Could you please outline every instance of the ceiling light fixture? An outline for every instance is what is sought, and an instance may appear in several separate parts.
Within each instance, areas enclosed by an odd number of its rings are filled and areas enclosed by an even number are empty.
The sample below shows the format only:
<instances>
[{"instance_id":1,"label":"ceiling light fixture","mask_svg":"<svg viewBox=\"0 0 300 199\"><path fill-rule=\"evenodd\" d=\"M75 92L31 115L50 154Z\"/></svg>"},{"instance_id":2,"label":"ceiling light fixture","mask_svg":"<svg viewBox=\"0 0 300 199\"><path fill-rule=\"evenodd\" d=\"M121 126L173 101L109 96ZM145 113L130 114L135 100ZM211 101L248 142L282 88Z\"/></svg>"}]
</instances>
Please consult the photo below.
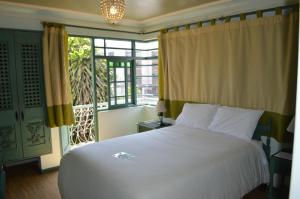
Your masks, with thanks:
<instances>
[{"instance_id":1,"label":"ceiling light fixture","mask_svg":"<svg viewBox=\"0 0 300 199\"><path fill-rule=\"evenodd\" d=\"M125 0L100 0L100 7L101 13L105 18L105 19L108 23L115 24L119 22L124 18L125 12Z\"/></svg>"}]
</instances>

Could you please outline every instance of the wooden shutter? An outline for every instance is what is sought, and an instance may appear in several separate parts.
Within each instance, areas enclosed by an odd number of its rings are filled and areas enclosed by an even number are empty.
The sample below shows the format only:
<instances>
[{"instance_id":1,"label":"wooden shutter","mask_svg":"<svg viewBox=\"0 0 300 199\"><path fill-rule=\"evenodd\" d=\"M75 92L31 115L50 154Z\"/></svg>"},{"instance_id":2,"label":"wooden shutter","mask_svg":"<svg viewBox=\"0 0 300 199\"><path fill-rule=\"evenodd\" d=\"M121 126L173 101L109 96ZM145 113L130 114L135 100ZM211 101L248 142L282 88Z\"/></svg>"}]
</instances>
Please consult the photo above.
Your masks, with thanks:
<instances>
[{"instance_id":1,"label":"wooden shutter","mask_svg":"<svg viewBox=\"0 0 300 199\"><path fill-rule=\"evenodd\" d=\"M13 32L9 31L0 31L0 155L1 161L12 160L18 159L22 157L22 147L20 131L20 116L18 108L18 101L16 89L16 71L15 64L14 49Z\"/></svg>"},{"instance_id":2,"label":"wooden shutter","mask_svg":"<svg viewBox=\"0 0 300 199\"><path fill-rule=\"evenodd\" d=\"M43 75L41 41L41 33L35 32L20 32L15 32L16 62L19 99L19 106L21 111L23 148L24 157L31 157L51 152L50 130L45 125L45 111L44 94Z\"/></svg>"}]
</instances>

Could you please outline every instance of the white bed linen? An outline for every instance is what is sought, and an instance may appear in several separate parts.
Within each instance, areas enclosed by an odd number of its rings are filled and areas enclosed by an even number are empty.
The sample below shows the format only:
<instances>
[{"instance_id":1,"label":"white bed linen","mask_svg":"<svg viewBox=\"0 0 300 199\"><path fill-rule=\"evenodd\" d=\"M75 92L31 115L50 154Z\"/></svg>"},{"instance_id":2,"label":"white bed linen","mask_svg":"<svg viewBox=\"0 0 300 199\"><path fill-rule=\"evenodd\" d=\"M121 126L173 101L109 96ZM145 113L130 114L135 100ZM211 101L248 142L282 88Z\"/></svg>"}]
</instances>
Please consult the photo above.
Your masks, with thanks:
<instances>
[{"instance_id":1,"label":"white bed linen","mask_svg":"<svg viewBox=\"0 0 300 199\"><path fill-rule=\"evenodd\" d=\"M228 135L210 132L182 126L173 126L128 136L116 138L82 147L74 150L65 155L62 160L59 172L59 186L61 195L65 199L181 199L238 199L262 183L267 183L269 178L268 167L262 147L256 142L247 141ZM128 160L116 158L112 155L119 152L126 152L136 157Z\"/></svg>"}]
</instances>

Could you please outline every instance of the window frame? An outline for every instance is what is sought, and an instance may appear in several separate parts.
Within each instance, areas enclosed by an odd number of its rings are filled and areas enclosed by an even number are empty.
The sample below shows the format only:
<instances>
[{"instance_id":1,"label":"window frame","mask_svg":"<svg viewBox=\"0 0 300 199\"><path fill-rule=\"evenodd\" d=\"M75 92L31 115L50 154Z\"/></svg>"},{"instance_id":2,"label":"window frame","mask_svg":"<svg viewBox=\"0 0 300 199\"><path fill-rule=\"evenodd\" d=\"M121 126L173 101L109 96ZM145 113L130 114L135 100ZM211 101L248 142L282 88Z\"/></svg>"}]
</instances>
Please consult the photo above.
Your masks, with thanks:
<instances>
[{"instance_id":1,"label":"window frame","mask_svg":"<svg viewBox=\"0 0 300 199\"><path fill-rule=\"evenodd\" d=\"M104 45L103 47L95 46L95 44L92 48L94 49L99 48L103 48L104 50L104 55L96 55L94 52L94 56L93 58L94 60L99 59L105 59L108 64L109 59L114 60L123 60L132 61L131 74L131 97L132 95L131 103L128 103L128 94L126 91L125 101L127 102L123 105L124 104L120 105L114 104L116 105L111 105L111 103L110 86L109 67L106 63L107 71L107 81L108 97L107 95L108 101L108 105L107 109L98 109L98 105L97 107L97 111L101 111L110 110L129 107L134 106L136 106L135 83L135 50L134 46L135 40L123 39L114 38L100 37L93 37L93 41L95 41L95 39L103 39L104 41ZM131 42L131 49L127 48L116 48L106 47L106 40L124 41L128 41ZM131 50L131 56L107 56L106 54L106 50L108 49ZM125 84L126 90L127 92L128 88L127 80ZM127 73L125 79L126 80L127 78Z\"/></svg>"},{"instance_id":2,"label":"window frame","mask_svg":"<svg viewBox=\"0 0 300 199\"><path fill-rule=\"evenodd\" d=\"M158 52L159 46L156 47L158 48L140 49L134 48L135 64L135 68L140 67L152 67L157 66L158 68L158 56L159 56ZM137 51L145 51L143 52L155 51L153 50L157 50L157 56L141 57L137 57L136 55ZM140 65L136 63L137 61L138 60L157 60L157 64L150 64ZM158 81L158 74L156 75L137 75L136 74L135 79L144 77L148 77L157 78ZM152 39L154 40L140 41L134 41L135 44L135 42L144 43L148 43L156 41L159 41L156 39ZM151 85L153 86L147 85L145 85L142 87L155 88L158 90L158 84L156 85ZM146 103L138 104L138 100L136 98L136 102L137 105L145 105L156 106L153 104ZM137 85L135 85L135 92L137 88ZM143 97L147 95L142 95ZM157 95L157 99L158 101L158 97ZM136 93L136 97L137 98L137 95ZM158 93L157 94L158 96Z\"/></svg>"},{"instance_id":3,"label":"window frame","mask_svg":"<svg viewBox=\"0 0 300 199\"><path fill-rule=\"evenodd\" d=\"M136 102L134 94L135 93L133 87L134 89L134 81L135 77L133 73L134 69L134 59L126 57L127 58L121 57L123 58L117 57L109 57L105 60L107 60L107 79L108 87L107 85L108 91L108 105L109 109L114 109L123 108L136 105ZM110 72L109 72L111 68L109 65L110 60L111 61L124 62L131 62L131 66L129 67L126 66L122 67L113 67L114 69L114 81L111 81L110 76ZM118 96L116 91L117 87L117 83L124 83L125 85L125 96ZM116 68L124 68L124 81L117 81L116 78ZM117 104L117 97L125 97L125 103L123 104ZM111 83L115 84L114 85L114 96L111 96ZM129 95L128 91L128 87L129 81L131 85L131 95ZM115 104L111 106L111 99L115 97ZM127 74L128 68L130 71L130 81L128 79L128 72ZM131 96L131 103L128 103L129 96Z\"/></svg>"},{"instance_id":4,"label":"window frame","mask_svg":"<svg viewBox=\"0 0 300 199\"><path fill-rule=\"evenodd\" d=\"M91 36L85 35L69 34L68 37L82 37L91 39L91 47L92 51L91 60L92 65L91 67L93 72L92 77L93 77L92 84L93 89L94 101L95 112L110 110L129 107L146 105L155 106L152 104L138 104L137 100L136 87L136 66L141 67L154 66L158 66L158 64L144 65L137 65L136 62L138 60L146 60L157 59L158 61L158 56L144 57L136 57L136 51L149 51L158 50L158 48L148 49L144 50L135 48L135 42L146 43L157 41L157 39L153 39L145 41L143 40L139 40L127 39L107 37ZM107 108L100 109L97 102L96 93L97 91L95 83L95 75L96 69L95 64L97 59L102 59L106 60L106 62L110 59L124 59L132 61L131 74L131 97L132 95L131 103L127 103L124 105L110 105L111 98L110 93L110 86L109 77L107 79L107 84L108 94L107 98L108 104ZM120 48L106 47L106 40L127 41L131 42L131 48ZM131 56L106 56L106 49L131 50ZM102 47L98 46L95 46L95 39L103 39L104 44ZM104 49L104 55L96 55L96 49ZM124 99L128 102L128 92ZM128 89L127 80L126 85L126 91ZM107 71L107 76L109 76L109 69ZM149 86L152 87L159 87L158 86ZM127 79L127 74L125 75L126 79ZM159 77L158 76L150 76L153 77ZM108 69L108 64L106 68ZM140 77L142 76L137 76Z\"/></svg>"}]
</instances>

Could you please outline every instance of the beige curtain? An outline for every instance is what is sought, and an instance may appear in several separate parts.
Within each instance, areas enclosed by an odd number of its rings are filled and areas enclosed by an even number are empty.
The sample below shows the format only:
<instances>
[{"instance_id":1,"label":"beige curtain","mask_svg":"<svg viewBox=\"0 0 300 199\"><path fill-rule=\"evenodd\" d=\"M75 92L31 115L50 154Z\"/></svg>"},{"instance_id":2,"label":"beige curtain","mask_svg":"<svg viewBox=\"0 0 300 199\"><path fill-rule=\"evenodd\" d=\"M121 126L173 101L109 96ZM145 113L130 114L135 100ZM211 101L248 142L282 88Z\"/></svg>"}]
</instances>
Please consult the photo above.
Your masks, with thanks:
<instances>
[{"instance_id":1,"label":"beige curtain","mask_svg":"<svg viewBox=\"0 0 300 199\"><path fill-rule=\"evenodd\" d=\"M72 106L72 98L69 78L68 67L68 41L67 39L68 35L64 27L64 26L49 24L44 24L43 45L43 51L44 73L45 83L46 97L48 116L48 124L50 127L54 127L66 125L70 125L74 123L74 118Z\"/></svg>"},{"instance_id":2,"label":"beige curtain","mask_svg":"<svg viewBox=\"0 0 300 199\"><path fill-rule=\"evenodd\" d=\"M160 47L159 51L161 59L159 68L160 98L166 100L169 105L169 115L176 117L180 111L181 107L184 102L195 102L219 104L230 106L257 109L261 109L284 116L289 116L284 120L289 120L290 115L294 114L295 105L297 60L298 28L298 13L292 13L287 16L279 15L248 20L227 23L181 31L161 33L159 37Z\"/></svg>"}]
</instances>

